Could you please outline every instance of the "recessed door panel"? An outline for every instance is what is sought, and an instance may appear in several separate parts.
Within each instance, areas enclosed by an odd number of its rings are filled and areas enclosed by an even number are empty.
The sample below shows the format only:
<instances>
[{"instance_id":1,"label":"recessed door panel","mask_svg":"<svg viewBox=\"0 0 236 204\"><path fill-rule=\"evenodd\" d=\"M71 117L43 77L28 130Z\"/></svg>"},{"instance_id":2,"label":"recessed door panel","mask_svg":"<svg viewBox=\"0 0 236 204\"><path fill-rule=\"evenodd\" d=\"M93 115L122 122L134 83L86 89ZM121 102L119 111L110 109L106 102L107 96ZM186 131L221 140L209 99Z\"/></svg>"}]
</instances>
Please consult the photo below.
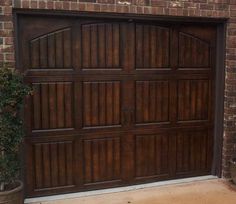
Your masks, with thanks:
<instances>
[{"instance_id":1,"label":"recessed door panel","mask_svg":"<svg viewBox=\"0 0 236 204\"><path fill-rule=\"evenodd\" d=\"M83 126L85 127L108 126L121 125L121 83L118 81L103 81L101 82L84 82L83 85Z\"/></svg>"},{"instance_id":2,"label":"recessed door panel","mask_svg":"<svg viewBox=\"0 0 236 204\"><path fill-rule=\"evenodd\" d=\"M139 124L145 123L146 124L151 123L168 122L169 120L169 99L170 101L169 92L169 82L160 80L158 81L136 81L136 108L135 106L136 114L136 123Z\"/></svg>"},{"instance_id":3,"label":"recessed door panel","mask_svg":"<svg viewBox=\"0 0 236 204\"><path fill-rule=\"evenodd\" d=\"M32 83L34 93L32 97L32 131L48 130L59 129L74 128L74 114L73 110L74 104L74 99L73 95L74 85L72 82L52 82L48 83Z\"/></svg>"},{"instance_id":4,"label":"recessed door panel","mask_svg":"<svg viewBox=\"0 0 236 204\"><path fill-rule=\"evenodd\" d=\"M120 25L119 23L96 23L92 24L81 24L81 30L82 58L82 65L83 69L118 69L122 67L121 53L120 52L122 48L121 46Z\"/></svg>"},{"instance_id":5,"label":"recessed door panel","mask_svg":"<svg viewBox=\"0 0 236 204\"><path fill-rule=\"evenodd\" d=\"M105 182L109 182L119 180L121 179L121 142L119 137L115 137L111 138L107 137L109 138L87 139L83 140L83 145L84 153L83 151L84 159L84 184L86 185L94 183Z\"/></svg>"},{"instance_id":6,"label":"recessed door panel","mask_svg":"<svg viewBox=\"0 0 236 204\"><path fill-rule=\"evenodd\" d=\"M162 27L154 25L138 24L136 24L135 31L135 48L136 56L135 54L136 68L139 69L149 69L168 68L170 64L169 52L170 50L170 42L169 40L170 32L169 28Z\"/></svg>"}]
</instances>

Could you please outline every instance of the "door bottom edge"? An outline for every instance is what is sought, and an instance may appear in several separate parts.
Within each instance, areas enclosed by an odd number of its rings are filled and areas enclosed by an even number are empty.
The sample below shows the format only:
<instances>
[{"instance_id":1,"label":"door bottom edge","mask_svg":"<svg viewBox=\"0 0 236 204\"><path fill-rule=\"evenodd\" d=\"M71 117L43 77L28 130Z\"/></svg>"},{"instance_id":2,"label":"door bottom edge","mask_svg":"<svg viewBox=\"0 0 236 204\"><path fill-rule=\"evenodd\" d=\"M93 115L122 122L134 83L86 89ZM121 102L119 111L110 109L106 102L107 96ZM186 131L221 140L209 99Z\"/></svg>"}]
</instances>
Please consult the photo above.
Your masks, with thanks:
<instances>
[{"instance_id":1,"label":"door bottom edge","mask_svg":"<svg viewBox=\"0 0 236 204\"><path fill-rule=\"evenodd\" d=\"M45 196L34 198L29 198L25 199L24 203L27 204L31 204L39 202L44 202L60 200L77 198L84 197L99 195L113 193L124 192L133 190L137 190L147 188L158 187L176 184L181 184L188 183L196 181L202 181L207 180L218 179L219 177L212 175L205 175L207 176L189 177L191 178L175 179L171 180L154 182L150 183L143 184L133 185L122 187L118 187L105 189L88 191L84 192L72 193L56 195L49 196Z\"/></svg>"}]
</instances>

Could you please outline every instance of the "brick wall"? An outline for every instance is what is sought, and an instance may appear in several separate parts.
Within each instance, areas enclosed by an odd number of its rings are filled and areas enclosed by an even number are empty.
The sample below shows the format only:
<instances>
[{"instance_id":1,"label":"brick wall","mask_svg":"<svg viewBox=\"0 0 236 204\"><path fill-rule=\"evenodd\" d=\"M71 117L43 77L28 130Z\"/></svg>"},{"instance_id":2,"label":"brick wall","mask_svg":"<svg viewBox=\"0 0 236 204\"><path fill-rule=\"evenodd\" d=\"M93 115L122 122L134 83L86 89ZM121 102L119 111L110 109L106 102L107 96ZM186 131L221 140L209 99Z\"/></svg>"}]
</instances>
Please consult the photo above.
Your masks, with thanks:
<instances>
[{"instance_id":1,"label":"brick wall","mask_svg":"<svg viewBox=\"0 0 236 204\"><path fill-rule=\"evenodd\" d=\"M227 30L227 46L226 69L225 112L224 125L225 129L224 134L223 159L223 175L225 178L229 178L229 159L233 153L233 149L236 143L236 0L157 0L0 0L0 63L5 62L14 67L15 60L14 57L13 36L12 11L12 7L22 8L43 9L60 9L67 10L111 12L126 13L152 14L159 15L191 16L214 17L225 17L230 18Z\"/></svg>"}]
</instances>

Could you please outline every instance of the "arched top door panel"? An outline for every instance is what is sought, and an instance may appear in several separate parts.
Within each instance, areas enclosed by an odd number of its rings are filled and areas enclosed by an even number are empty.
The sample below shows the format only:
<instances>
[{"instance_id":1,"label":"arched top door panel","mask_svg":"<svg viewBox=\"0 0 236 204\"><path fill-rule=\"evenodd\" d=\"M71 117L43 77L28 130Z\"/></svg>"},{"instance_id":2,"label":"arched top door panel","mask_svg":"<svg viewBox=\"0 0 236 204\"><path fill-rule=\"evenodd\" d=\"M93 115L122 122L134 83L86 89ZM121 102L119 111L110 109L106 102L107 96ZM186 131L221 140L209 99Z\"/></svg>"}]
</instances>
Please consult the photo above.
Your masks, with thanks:
<instances>
[{"instance_id":1,"label":"arched top door panel","mask_svg":"<svg viewBox=\"0 0 236 204\"><path fill-rule=\"evenodd\" d=\"M120 27L121 27L119 23L93 23L89 24L81 24L81 57L82 61L81 63L82 69L121 69L122 65L121 49L121 42Z\"/></svg>"},{"instance_id":2,"label":"arched top door panel","mask_svg":"<svg viewBox=\"0 0 236 204\"><path fill-rule=\"evenodd\" d=\"M197 37L183 32L179 32L179 43L178 41L179 47L179 67L182 68L209 68L210 64L210 58L211 52L210 47L210 43Z\"/></svg>"},{"instance_id":3,"label":"arched top door panel","mask_svg":"<svg viewBox=\"0 0 236 204\"><path fill-rule=\"evenodd\" d=\"M36 38L30 41L29 50L30 48L30 59L31 69L65 69L72 68L72 56L71 52L72 48L72 39L71 28L67 28L59 30L52 32Z\"/></svg>"},{"instance_id":4,"label":"arched top door panel","mask_svg":"<svg viewBox=\"0 0 236 204\"><path fill-rule=\"evenodd\" d=\"M168 28L158 26L154 25L136 24L135 33L135 53L136 69L148 69L165 68L169 68L170 64L170 55L169 57L170 49L170 39L169 41L170 33L170 29Z\"/></svg>"}]
</instances>

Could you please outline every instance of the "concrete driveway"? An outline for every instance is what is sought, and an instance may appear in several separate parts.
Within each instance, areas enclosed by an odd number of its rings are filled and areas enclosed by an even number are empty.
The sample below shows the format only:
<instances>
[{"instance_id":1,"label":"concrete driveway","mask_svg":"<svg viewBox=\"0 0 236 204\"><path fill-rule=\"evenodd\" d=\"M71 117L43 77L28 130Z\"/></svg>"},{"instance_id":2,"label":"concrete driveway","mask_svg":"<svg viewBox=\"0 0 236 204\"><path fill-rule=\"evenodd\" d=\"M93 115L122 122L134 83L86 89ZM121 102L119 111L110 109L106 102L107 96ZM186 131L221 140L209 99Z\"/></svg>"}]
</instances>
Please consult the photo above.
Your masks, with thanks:
<instances>
[{"instance_id":1,"label":"concrete driveway","mask_svg":"<svg viewBox=\"0 0 236 204\"><path fill-rule=\"evenodd\" d=\"M113 193L93 196L83 197L78 198L44 202L35 202L38 204L236 204L236 192L234 187L228 185L220 179L213 179L215 180L199 181L192 182L190 183L182 184L148 188L137 190L133 190L125 192Z\"/></svg>"}]
</instances>

